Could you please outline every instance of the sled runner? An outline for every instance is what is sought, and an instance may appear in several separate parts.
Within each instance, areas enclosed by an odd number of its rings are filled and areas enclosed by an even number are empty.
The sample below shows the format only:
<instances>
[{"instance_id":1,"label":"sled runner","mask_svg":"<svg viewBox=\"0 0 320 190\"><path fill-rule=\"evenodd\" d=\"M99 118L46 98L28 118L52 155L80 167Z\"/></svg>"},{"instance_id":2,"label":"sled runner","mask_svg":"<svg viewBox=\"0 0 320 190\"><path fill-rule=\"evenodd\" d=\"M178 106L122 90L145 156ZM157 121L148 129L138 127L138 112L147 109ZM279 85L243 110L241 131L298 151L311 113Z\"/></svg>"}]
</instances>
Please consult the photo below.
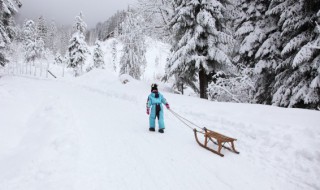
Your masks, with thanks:
<instances>
[{"instance_id":1,"label":"sled runner","mask_svg":"<svg viewBox=\"0 0 320 190\"><path fill-rule=\"evenodd\" d=\"M233 138L232 138L210 130L205 128L203 128L204 132L198 131L196 130L198 129L194 129L194 132L197 143L202 147L212 152L221 156L221 157L225 156L221 153L221 149L224 148L234 153L239 154L238 150L237 152L234 146L234 141L238 140ZM209 141L213 142L216 145L218 145L218 150L214 150L214 149L208 147L208 143ZM204 134L204 144L201 143L198 138L197 133L201 133ZM225 146L226 142L227 143L231 146L229 147Z\"/></svg>"}]
</instances>

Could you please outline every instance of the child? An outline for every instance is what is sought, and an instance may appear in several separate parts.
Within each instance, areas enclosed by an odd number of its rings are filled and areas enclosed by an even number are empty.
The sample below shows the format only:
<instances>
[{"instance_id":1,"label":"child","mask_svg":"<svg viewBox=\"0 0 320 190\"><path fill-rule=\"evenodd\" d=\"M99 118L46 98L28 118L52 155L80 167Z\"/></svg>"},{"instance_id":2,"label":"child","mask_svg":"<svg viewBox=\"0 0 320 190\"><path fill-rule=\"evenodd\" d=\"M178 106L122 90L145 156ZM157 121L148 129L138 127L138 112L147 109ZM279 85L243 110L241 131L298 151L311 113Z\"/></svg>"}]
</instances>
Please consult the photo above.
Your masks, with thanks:
<instances>
[{"instance_id":1,"label":"child","mask_svg":"<svg viewBox=\"0 0 320 190\"><path fill-rule=\"evenodd\" d=\"M159 130L160 133L164 133L165 126L164 125L164 115L162 103L163 104L165 105L167 109L170 109L169 105L163 95L158 92L158 85L156 84L152 84L151 87L151 93L148 97L147 103L146 108L147 106L147 114L150 115L149 118L149 131L155 131L155 119L158 118ZM150 111L150 107L151 109L151 114Z\"/></svg>"}]
</instances>

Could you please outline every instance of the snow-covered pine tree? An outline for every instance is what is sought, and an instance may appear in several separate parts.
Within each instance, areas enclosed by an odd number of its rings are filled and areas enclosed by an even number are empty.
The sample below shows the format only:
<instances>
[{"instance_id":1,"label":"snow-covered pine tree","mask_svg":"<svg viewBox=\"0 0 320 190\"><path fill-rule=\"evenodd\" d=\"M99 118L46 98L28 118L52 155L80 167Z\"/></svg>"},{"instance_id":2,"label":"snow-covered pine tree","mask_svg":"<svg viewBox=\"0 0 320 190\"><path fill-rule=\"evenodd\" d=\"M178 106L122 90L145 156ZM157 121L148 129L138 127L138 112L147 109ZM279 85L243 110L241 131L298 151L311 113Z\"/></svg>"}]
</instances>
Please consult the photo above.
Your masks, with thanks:
<instances>
[{"instance_id":1,"label":"snow-covered pine tree","mask_svg":"<svg viewBox=\"0 0 320 190\"><path fill-rule=\"evenodd\" d=\"M122 25L122 34L120 37L124 45L123 50L123 54L120 61L120 74L127 74L131 76L136 79L140 79L142 74L142 70L146 64L146 60L145 55L146 49L145 40L143 35L141 23L143 23L142 18L139 16L134 17L133 13L129 12L125 20Z\"/></svg>"},{"instance_id":2,"label":"snow-covered pine tree","mask_svg":"<svg viewBox=\"0 0 320 190\"><path fill-rule=\"evenodd\" d=\"M24 40L23 38L24 43L25 55L25 61L28 63L30 63L29 65L30 67L29 71L31 75L31 63L33 64L34 64L35 60L44 56L44 43L42 39L43 38L38 37L37 32L36 25L34 21L33 20L29 20L27 21L26 21L23 27L23 32Z\"/></svg>"},{"instance_id":3,"label":"snow-covered pine tree","mask_svg":"<svg viewBox=\"0 0 320 190\"><path fill-rule=\"evenodd\" d=\"M234 23L235 27L235 35L240 43L238 50L238 55L234 57L234 61L238 66L240 68L246 67L255 68L254 80L256 94L255 92L254 103L271 104L272 98L272 87L275 81L275 69L278 63L281 62L280 48L282 40L279 36L279 32L276 17L267 15L266 14L272 0L238 0L236 6L236 7L240 9L240 13Z\"/></svg>"},{"instance_id":4,"label":"snow-covered pine tree","mask_svg":"<svg viewBox=\"0 0 320 190\"><path fill-rule=\"evenodd\" d=\"M69 57L68 63L68 67L70 67L74 69L74 73L76 77L77 76L81 74L83 70L83 67L82 69L85 59L86 61L86 53L89 53L87 45L85 41L85 37L82 34L78 33L74 33L71 39L70 40L70 44L68 50L68 55L69 53L68 59Z\"/></svg>"},{"instance_id":5,"label":"snow-covered pine tree","mask_svg":"<svg viewBox=\"0 0 320 190\"><path fill-rule=\"evenodd\" d=\"M13 17L18 11L17 8L22 6L21 2L18 0L13 0L15 1L9 0L0 0L0 66L4 66L8 61L4 53L5 48L10 44L12 39L13 39L14 35L13 24L14 26Z\"/></svg>"},{"instance_id":6,"label":"snow-covered pine tree","mask_svg":"<svg viewBox=\"0 0 320 190\"><path fill-rule=\"evenodd\" d=\"M144 18L146 23L145 28L146 33L154 38L160 39L169 43L171 42L170 40L171 32L169 26L168 28L168 24L174 13L175 4L173 0L138 0L138 8L139 14L141 14Z\"/></svg>"},{"instance_id":7,"label":"snow-covered pine tree","mask_svg":"<svg viewBox=\"0 0 320 190\"><path fill-rule=\"evenodd\" d=\"M114 39L112 43L112 48L111 52L112 56L112 63L114 71L116 71L117 67L116 69L117 54L117 41Z\"/></svg>"},{"instance_id":8,"label":"snow-covered pine tree","mask_svg":"<svg viewBox=\"0 0 320 190\"><path fill-rule=\"evenodd\" d=\"M278 18L278 26L280 27L280 31L277 35L277 40L282 39L281 55L283 60L283 62L277 66L276 74L277 74L273 90L273 95L272 104L283 107L298 107L315 109L320 106L320 86L318 82L320 76L318 71L320 58L320 50L316 48L310 48L310 46L316 46L320 44L320 41L316 32L316 28L317 14L320 9L320 1L316 0L285 0L279 1L273 0L268 10L267 14Z\"/></svg>"},{"instance_id":9,"label":"snow-covered pine tree","mask_svg":"<svg viewBox=\"0 0 320 190\"><path fill-rule=\"evenodd\" d=\"M254 67L257 61L255 56L262 44L267 38L270 33L277 29L277 26L274 18L266 16L265 14L270 4L271 0L238 0L236 4L236 8L240 9L239 13L234 21L235 34L235 38L240 42L239 50L237 55L234 59L234 62L239 66L245 66Z\"/></svg>"},{"instance_id":10,"label":"snow-covered pine tree","mask_svg":"<svg viewBox=\"0 0 320 190\"><path fill-rule=\"evenodd\" d=\"M63 56L64 55L65 55L68 49L69 44L69 40L70 40L72 36L72 31L68 28L70 27L65 26L61 26L59 27L58 28L58 35L55 39L55 44L57 44L57 48Z\"/></svg>"},{"instance_id":11,"label":"snow-covered pine tree","mask_svg":"<svg viewBox=\"0 0 320 190\"><path fill-rule=\"evenodd\" d=\"M252 69L246 68L245 69L241 69L241 73L238 74L240 75L228 75L222 72L218 72L213 76L214 80L209 86L208 91L210 99L215 101L226 102L251 103L250 102L252 101L254 94L254 83L251 78L252 74Z\"/></svg>"},{"instance_id":12,"label":"snow-covered pine tree","mask_svg":"<svg viewBox=\"0 0 320 190\"><path fill-rule=\"evenodd\" d=\"M320 86L320 59L319 57L313 61L313 66L312 64L313 69L317 70L318 76L315 78L313 80L311 84L311 88L317 89L318 88L319 90ZM316 21L317 27L316 26L317 30L317 40L319 43L320 39L320 24L319 26L318 22L320 22L320 9L317 14L317 22ZM319 44L315 46L317 47L311 47L313 48L320 49L320 44L318 43ZM320 106L318 106L318 110L320 110Z\"/></svg>"},{"instance_id":13,"label":"snow-covered pine tree","mask_svg":"<svg viewBox=\"0 0 320 190\"><path fill-rule=\"evenodd\" d=\"M73 29L74 31L79 33L85 35L86 29L87 29L87 25L84 21L83 19L83 15L81 11L78 17L77 15L75 18L75 22L73 26Z\"/></svg>"},{"instance_id":14,"label":"snow-covered pine tree","mask_svg":"<svg viewBox=\"0 0 320 190\"><path fill-rule=\"evenodd\" d=\"M38 58L42 58L44 55L45 51L44 47L44 43L42 39L41 38L37 38L37 39L28 42L25 47L25 58L26 62L30 62L34 63L34 61Z\"/></svg>"},{"instance_id":15,"label":"snow-covered pine tree","mask_svg":"<svg viewBox=\"0 0 320 190\"><path fill-rule=\"evenodd\" d=\"M175 74L174 77L175 80L174 81L173 89L177 89L181 94L184 94L184 89L187 89L185 88L190 87L196 93L200 93L199 88L199 87L197 84L198 80L195 74L193 77L190 73L194 73L194 71L192 71L191 69L182 74Z\"/></svg>"},{"instance_id":16,"label":"snow-covered pine tree","mask_svg":"<svg viewBox=\"0 0 320 190\"><path fill-rule=\"evenodd\" d=\"M32 41L37 38L37 32L35 22L32 20L26 20L23 25L22 32L22 36L24 44L26 44L30 41Z\"/></svg>"},{"instance_id":17,"label":"snow-covered pine tree","mask_svg":"<svg viewBox=\"0 0 320 190\"><path fill-rule=\"evenodd\" d=\"M56 38L59 36L57 34L58 30L56 24L54 20L52 20L48 27L47 38L46 36L47 40L47 46L54 54L57 53L58 49L57 48ZM61 40L60 38L59 40Z\"/></svg>"},{"instance_id":18,"label":"snow-covered pine tree","mask_svg":"<svg viewBox=\"0 0 320 190\"><path fill-rule=\"evenodd\" d=\"M48 44L47 40L48 41L47 37L48 35L48 26L47 26L45 18L42 16L41 15L38 19L37 24L36 22L37 32L38 38L40 38L44 41L45 45L45 47L49 47L46 45Z\"/></svg>"},{"instance_id":19,"label":"snow-covered pine tree","mask_svg":"<svg viewBox=\"0 0 320 190\"><path fill-rule=\"evenodd\" d=\"M59 52L57 52L54 59L54 63L58 65L61 65L63 62L64 61L63 58Z\"/></svg>"},{"instance_id":20,"label":"snow-covered pine tree","mask_svg":"<svg viewBox=\"0 0 320 190\"><path fill-rule=\"evenodd\" d=\"M193 78L198 75L200 85L200 97L208 99L207 91L209 79L210 81L209 73L213 73L232 65L232 64L226 52L225 44L233 43L233 37L227 33L225 25L227 12L225 6L227 2L226 0L175 0L174 2L176 7L174 15L169 24L172 29L174 37L174 42L170 59L167 65L167 78L174 75L183 76L180 78Z\"/></svg>"},{"instance_id":21,"label":"snow-covered pine tree","mask_svg":"<svg viewBox=\"0 0 320 190\"><path fill-rule=\"evenodd\" d=\"M104 53L101 48L101 44L98 40L97 42L96 40L95 45L93 56L94 66L96 68L100 68L104 69L105 67L104 57Z\"/></svg>"},{"instance_id":22,"label":"snow-covered pine tree","mask_svg":"<svg viewBox=\"0 0 320 190\"><path fill-rule=\"evenodd\" d=\"M83 65L85 61L87 56L86 55L89 51L87 45L85 41L85 35L84 35L87 26L82 17L82 13L80 13L80 15L75 17L74 32L69 42L70 44L68 48L68 67L74 68L74 72L75 76L76 76L80 75L83 71Z\"/></svg>"}]
</instances>

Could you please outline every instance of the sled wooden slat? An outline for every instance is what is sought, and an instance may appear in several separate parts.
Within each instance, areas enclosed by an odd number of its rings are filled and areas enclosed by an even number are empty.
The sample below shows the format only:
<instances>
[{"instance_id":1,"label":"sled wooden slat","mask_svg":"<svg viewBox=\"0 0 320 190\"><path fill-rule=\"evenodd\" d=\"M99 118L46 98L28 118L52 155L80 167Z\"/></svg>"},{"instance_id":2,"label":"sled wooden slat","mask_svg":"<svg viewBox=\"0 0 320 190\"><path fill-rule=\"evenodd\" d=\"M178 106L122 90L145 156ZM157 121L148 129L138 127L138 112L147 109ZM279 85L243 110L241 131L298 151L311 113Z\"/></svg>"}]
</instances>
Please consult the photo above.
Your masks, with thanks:
<instances>
[{"instance_id":1,"label":"sled wooden slat","mask_svg":"<svg viewBox=\"0 0 320 190\"><path fill-rule=\"evenodd\" d=\"M223 157L224 156L221 152L221 149L224 148L234 153L239 154L239 153L235 148L234 143L237 139L229 137L226 136L216 132L204 128L204 143L202 144L199 140L197 134L198 132L195 128L194 131L195 137L198 144L202 147L210 151ZM213 142L216 145L218 145L218 150L214 150L214 149L208 147L208 143L209 141ZM224 145L226 143L230 143L232 147L228 147Z\"/></svg>"}]
</instances>

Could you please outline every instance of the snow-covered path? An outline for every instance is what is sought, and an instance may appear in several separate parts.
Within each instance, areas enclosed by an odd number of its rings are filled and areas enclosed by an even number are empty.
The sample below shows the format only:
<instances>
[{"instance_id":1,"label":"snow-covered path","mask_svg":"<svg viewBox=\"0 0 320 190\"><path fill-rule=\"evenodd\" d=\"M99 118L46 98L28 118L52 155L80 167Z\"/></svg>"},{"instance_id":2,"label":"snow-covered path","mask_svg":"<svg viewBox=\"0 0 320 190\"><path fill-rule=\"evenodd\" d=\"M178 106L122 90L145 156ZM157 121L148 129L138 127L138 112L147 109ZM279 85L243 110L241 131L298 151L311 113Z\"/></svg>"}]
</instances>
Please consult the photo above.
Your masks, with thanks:
<instances>
[{"instance_id":1,"label":"snow-covered path","mask_svg":"<svg viewBox=\"0 0 320 190\"><path fill-rule=\"evenodd\" d=\"M148 118L145 112L145 101L150 89L148 85L133 81L124 86L111 73L97 72L76 80L52 80L15 77L5 77L0 80L0 190L19 190L56 190L147 189L227 189L319 189L320 163L320 128L320 112L304 110L284 109L258 105L230 104L209 102L190 97L185 97L168 93L164 93L174 110L199 124L237 138L236 147L242 154L236 155L223 150L224 158L215 155L197 145L190 129L185 127L167 111L165 112L166 126L165 134L148 132Z\"/></svg>"}]
</instances>

